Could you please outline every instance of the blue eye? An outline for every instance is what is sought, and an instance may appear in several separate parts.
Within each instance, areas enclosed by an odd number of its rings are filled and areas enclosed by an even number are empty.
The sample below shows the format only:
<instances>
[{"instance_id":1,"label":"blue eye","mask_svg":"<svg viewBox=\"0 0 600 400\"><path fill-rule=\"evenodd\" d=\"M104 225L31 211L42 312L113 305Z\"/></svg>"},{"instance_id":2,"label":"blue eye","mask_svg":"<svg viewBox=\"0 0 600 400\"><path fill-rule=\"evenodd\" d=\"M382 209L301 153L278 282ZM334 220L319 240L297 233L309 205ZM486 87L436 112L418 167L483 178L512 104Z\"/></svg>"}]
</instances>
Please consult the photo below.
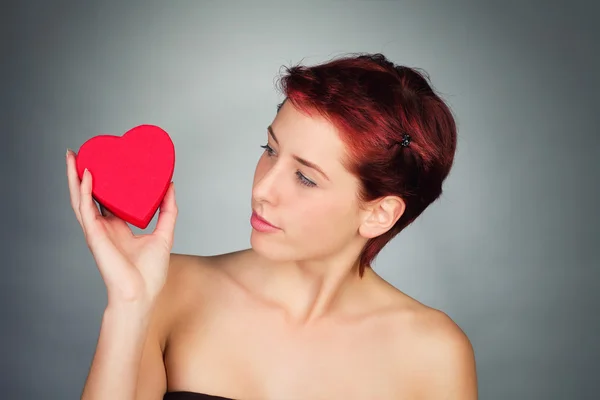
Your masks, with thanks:
<instances>
[{"instance_id":1,"label":"blue eye","mask_svg":"<svg viewBox=\"0 0 600 400\"><path fill-rule=\"evenodd\" d=\"M307 178L298 170L297 172L296 170L296 175L298 183L308 187L313 187L318 186L314 182ZM264 149L267 154L268 157L272 157L276 155L273 149L267 144L265 145L259 146Z\"/></svg>"}]
</instances>

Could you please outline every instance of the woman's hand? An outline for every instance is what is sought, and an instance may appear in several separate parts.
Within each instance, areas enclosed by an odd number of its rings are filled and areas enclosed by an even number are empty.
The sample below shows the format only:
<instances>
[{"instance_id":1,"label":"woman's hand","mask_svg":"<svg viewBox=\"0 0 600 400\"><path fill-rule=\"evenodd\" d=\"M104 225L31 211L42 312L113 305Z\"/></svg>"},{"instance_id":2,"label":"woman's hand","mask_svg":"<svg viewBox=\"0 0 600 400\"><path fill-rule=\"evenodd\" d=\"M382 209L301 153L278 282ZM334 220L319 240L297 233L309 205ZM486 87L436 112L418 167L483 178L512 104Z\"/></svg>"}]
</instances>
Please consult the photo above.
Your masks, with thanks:
<instances>
[{"instance_id":1,"label":"woman's hand","mask_svg":"<svg viewBox=\"0 0 600 400\"><path fill-rule=\"evenodd\" d=\"M113 306L118 307L128 304L136 304L145 307L151 306L163 287L166 279L178 210L176 204L173 182L169 187L161 204L156 228L151 234L138 236L134 235L126 222L110 213L101 206L102 214L98 209L92 197L93 178L87 169L80 182L76 169L75 154L68 149L66 157L68 183L72 208L83 230L85 237L107 289L109 307Z\"/></svg>"}]
</instances>

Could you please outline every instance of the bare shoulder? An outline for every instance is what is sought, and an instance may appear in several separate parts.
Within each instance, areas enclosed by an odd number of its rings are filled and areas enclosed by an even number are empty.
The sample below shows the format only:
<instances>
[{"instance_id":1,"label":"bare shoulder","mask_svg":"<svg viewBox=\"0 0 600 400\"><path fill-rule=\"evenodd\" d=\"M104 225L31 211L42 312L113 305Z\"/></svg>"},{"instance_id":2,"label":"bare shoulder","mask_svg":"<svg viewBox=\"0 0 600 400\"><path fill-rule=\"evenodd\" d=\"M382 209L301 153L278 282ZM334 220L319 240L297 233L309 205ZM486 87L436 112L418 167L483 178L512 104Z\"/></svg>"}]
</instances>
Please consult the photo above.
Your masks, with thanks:
<instances>
[{"instance_id":1,"label":"bare shoulder","mask_svg":"<svg viewBox=\"0 0 600 400\"><path fill-rule=\"evenodd\" d=\"M252 255L251 250L241 250L228 253L207 256L171 253L169 271L162 295L166 298L168 303L181 305L198 299L202 295L209 296L219 293L227 283L231 283L235 276L239 275L244 265L248 264L248 260Z\"/></svg>"},{"instance_id":2,"label":"bare shoulder","mask_svg":"<svg viewBox=\"0 0 600 400\"><path fill-rule=\"evenodd\" d=\"M424 306L424 309L417 312L414 321L413 329L418 338L420 344L419 348L425 358L422 359L430 361L430 367L441 372L450 372L443 369L460 370L460 367L469 367L474 366L474 353L470 340L464 332L448 315L441 311Z\"/></svg>"},{"instance_id":3,"label":"bare shoulder","mask_svg":"<svg viewBox=\"0 0 600 400\"><path fill-rule=\"evenodd\" d=\"M167 279L162 294L167 300L165 302L175 306L183 306L190 303L196 303L200 296L208 296L220 290L225 280L229 279L228 265L232 264L232 259L238 258L242 251L210 256L206 256L186 254L172 253L170 257L170 264Z\"/></svg>"},{"instance_id":4,"label":"bare shoulder","mask_svg":"<svg viewBox=\"0 0 600 400\"><path fill-rule=\"evenodd\" d=\"M219 292L227 275L222 265L223 259L231 255L205 256L188 254L172 253L170 257L170 263L165 284L156 303L153 320L160 333L161 345L163 350L170 333L181 320L185 320L192 313L198 313L201 305L206 303L207 298Z\"/></svg>"},{"instance_id":5,"label":"bare shoulder","mask_svg":"<svg viewBox=\"0 0 600 400\"><path fill-rule=\"evenodd\" d=\"M160 397L167 390L167 373L165 361L165 355L172 336L179 327L185 327L188 322L194 319L189 316L198 315L203 303L201 296L206 296L206 288L218 285L218 279L214 279L215 270L213 258L180 254L171 254L167 278L164 286L155 302L140 365L136 398L141 399Z\"/></svg>"},{"instance_id":6,"label":"bare shoulder","mask_svg":"<svg viewBox=\"0 0 600 400\"><path fill-rule=\"evenodd\" d=\"M402 329L398 343L401 350L397 355L405 361L407 352L406 344L410 343L411 367L424 399L460 399L464 400L477 399L477 387L476 368L473 348L469 339L462 329L446 314L439 310L429 307L410 298L405 307L397 314L396 327Z\"/></svg>"},{"instance_id":7,"label":"bare shoulder","mask_svg":"<svg viewBox=\"0 0 600 400\"><path fill-rule=\"evenodd\" d=\"M210 258L202 256L184 254L172 253L170 257L170 263L167 278L161 294L163 304L168 305L170 309L168 313L172 314L174 310L181 310L181 306L188 302L198 295L201 289L198 285L208 279L211 272L210 263Z\"/></svg>"}]
</instances>

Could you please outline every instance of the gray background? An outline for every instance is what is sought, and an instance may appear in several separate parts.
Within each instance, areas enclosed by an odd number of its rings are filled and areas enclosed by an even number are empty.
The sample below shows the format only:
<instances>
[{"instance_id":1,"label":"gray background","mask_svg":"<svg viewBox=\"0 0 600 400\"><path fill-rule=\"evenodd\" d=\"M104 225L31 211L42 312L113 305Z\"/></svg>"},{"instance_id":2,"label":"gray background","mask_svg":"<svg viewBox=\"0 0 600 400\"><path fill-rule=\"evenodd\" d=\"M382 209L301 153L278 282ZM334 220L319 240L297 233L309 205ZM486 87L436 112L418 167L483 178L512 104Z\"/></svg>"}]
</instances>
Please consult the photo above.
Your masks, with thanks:
<instances>
[{"instance_id":1,"label":"gray background","mask_svg":"<svg viewBox=\"0 0 600 400\"><path fill-rule=\"evenodd\" d=\"M481 399L590 399L599 397L599 283L598 158L600 152L598 102L600 64L596 7L579 2L394 2L390 1L264 2L177 1L173 2L36 2L2 5L0 121L2 125L2 239L1 320L2 344L0 397L10 399L78 399L94 350L105 300L105 288L70 209L65 174L65 147L76 149L87 139L101 133L120 134L141 123L158 124L171 134L178 154L175 175L180 212L174 251L209 255L249 247L250 192L254 167L280 98L273 83L282 65L318 63L348 52L382 52L394 62L425 69L457 116L460 137L455 167L446 182L444 195L419 220L384 249L376 263L376 270L402 291L448 313L467 333L475 347Z\"/></svg>"}]
</instances>

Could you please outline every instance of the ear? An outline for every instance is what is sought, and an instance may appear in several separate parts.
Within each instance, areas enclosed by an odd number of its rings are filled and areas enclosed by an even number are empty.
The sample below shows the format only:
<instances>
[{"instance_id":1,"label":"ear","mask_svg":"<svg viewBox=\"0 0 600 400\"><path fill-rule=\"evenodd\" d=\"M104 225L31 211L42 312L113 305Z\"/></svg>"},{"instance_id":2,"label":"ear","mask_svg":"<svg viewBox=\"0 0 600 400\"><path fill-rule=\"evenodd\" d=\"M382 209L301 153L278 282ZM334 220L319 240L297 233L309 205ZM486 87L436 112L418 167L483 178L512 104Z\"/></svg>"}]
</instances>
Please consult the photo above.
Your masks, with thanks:
<instances>
[{"instance_id":1,"label":"ear","mask_svg":"<svg viewBox=\"0 0 600 400\"><path fill-rule=\"evenodd\" d=\"M363 221L359 227L359 231L360 235L368 239L376 237L386 232L392 228L405 211L406 206L404 201L399 196L387 196L370 203L362 212L364 216L362 220Z\"/></svg>"}]
</instances>

